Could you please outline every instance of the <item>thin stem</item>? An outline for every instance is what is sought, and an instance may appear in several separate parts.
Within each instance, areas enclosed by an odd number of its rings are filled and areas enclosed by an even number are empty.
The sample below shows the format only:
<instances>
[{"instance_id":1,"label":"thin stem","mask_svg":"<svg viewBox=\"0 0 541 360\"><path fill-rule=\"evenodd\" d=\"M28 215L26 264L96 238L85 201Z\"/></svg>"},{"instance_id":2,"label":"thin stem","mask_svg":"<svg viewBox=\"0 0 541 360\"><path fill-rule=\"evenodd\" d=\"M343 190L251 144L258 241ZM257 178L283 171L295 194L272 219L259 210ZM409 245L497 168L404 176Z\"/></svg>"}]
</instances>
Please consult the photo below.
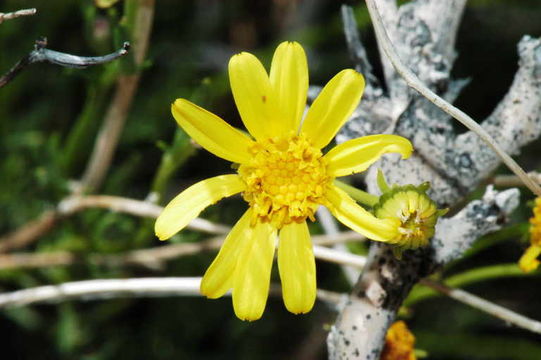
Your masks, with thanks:
<instances>
[{"instance_id":1,"label":"thin stem","mask_svg":"<svg viewBox=\"0 0 541 360\"><path fill-rule=\"evenodd\" d=\"M451 287L462 287L481 282L509 277L524 277L536 275L535 273L524 273L515 262L510 264L501 264L476 268L451 276L443 280L444 284ZM439 293L433 289L420 285L413 289L408 297L404 302L404 306L411 306L426 299L439 295Z\"/></svg>"},{"instance_id":2,"label":"thin stem","mask_svg":"<svg viewBox=\"0 0 541 360\"><path fill-rule=\"evenodd\" d=\"M42 39L36 40L34 50L20 60L6 73L0 77L0 88L12 81L18 74L28 66L34 63L43 62L47 62L65 67L76 68L84 68L95 65L103 64L117 59L127 54L130 47L129 43L125 42L122 48L112 53L103 56L91 57L79 56L60 52L52 50L46 48L47 44L47 40L44 38Z\"/></svg>"},{"instance_id":3,"label":"thin stem","mask_svg":"<svg viewBox=\"0 0 541 360\"><path fill-rule=\"evenodd\" d=\"M36 8L31 8L27 9L22 9L14 12L4 13L0 13L0 24L4 22L5 20L9 20L24 16L30 16L36 14L37 10Z\"/></svg>"},{"instance_id":4,"label":"thin stem","mask_svg":"<svg viewBox=\"0 0 541 360\"><path fill-rule=\"evenodd\" d=\"M219 249L226 236L217 236L200 242L190 243L170 244L153 248L136 250L121 254L110 255L98 254L90 254L84 257L66 251L35 253L0 254L0 270L28 268L43 268L57 266L66 266L85 262L105 266L124 266L131 265L142 266L155 270L161 270L165 262L182 257ZM342 243L360 238L347 232L332 237L321 235L313 237L315 257L321 260L342 265L349 265L362 268L366 260L364 257L320 246L317 244L326 244L331 242L337 244L339 239Z\"/></svg>"},{"instance_id":5,"label":"thin stem","mask_svg":"<svg viewBox=\"0 0 541 360\"><path fill-rule=\"evenodd\" d=\"M58 218L57 212L53 210L47 210L40 217L25 224L16 230L4 236L0 237L0 252L5 252L14 249L21 248L26 246L53 228Z\"/></svg>"},{"instance_id":6,"label":"thin stem","mask_svg":"<svg viewBox=\"0 0 541 360\"><path fill-rule=\"evenodd\" d=\"M128 214L141 217L156 218L164 208L149 202L115 196L99 195L92 196L72 196L65 199L60 202L56 210L50 210L46 211L37 219L31 221L12 232L4 236L0 237L0 252L3 252L24 247L35 241L50 231L58 221L66 217L89 208L103 208ZM226 234L230 229L228 226L211 222L201 218L195 218L192 222L187 225L187 229L212 234Z\"/></svg>"},{"instance_id":7,"label":"thin stem","mask_svg":"<svg viewBox=\"0 0 541 360\"><path fill-rule=\"evenodd\" d=\"M348 51L352 60L356 66L356 70L364 75L371 86L379 88L379 81L375 75L374 77L372 66L369 61L366 51L360 40L358 26L355 18L355 14L351 6L343 4L341 7L341 14L346 43L348 47Z\"/></svg>"},{"instance_id":8,"label":"thin stem","mask_svg":"<svg viewBox=\"0 0 541 360\"><path fill-rule=\"evenodd\" d=\"M343 190L355 200L360 203L367 206L372 207L378 203L379 197L375 195L366 192L338 180L335 180L334 183L337 187Z\"/></svg>"},{"instance_id":9,"label":"thin stem","mask_svg":"<svg viewBox=\"0 0 541 360\"><path fill-rule=\"evenodd\" d=\"M0 308L28 306L32 304L58 302L70 300L98 300L127 297L186 296L201 296L199 290L201 277L165 277L163 278L143 278L121 279L103 279L69 282L57 285L42 286L0 294ZM325 290L318 290L317 295L320 300L335 304L341 302L343 298L341 294ZM275 291L276 287L272 287L270 294L279 295L280 291Z\"/></svg>"},{"instance_id":10,"label":"thin stem","mask_svg":"<svg viewBox=\"0 0 541 360\"><path fill-rule=\"evenodd\" d=\"M421 283L432 288L437 291L454 299L470 306L500 319L506 322L538 334L541 334L541 322L526 317L503 307L460 289L455 289L434 281L425 279L420 281Z\"/></svg>"},{"instance_id":11,"label":"thin stem","mask_svg":"<svg viewBox=\"0 0 541 360\"><path fill-rule=\"evenodd\" d=\"M339 234L339 229L334 217L331 214L328 209L324 207L320 207L317 211L317 216L322 227L326 235L333 237ZM359 272L355 264L350 263L352 257L348 257L348 261L343 265L351 265L349 266L342 266L342 270L348 281L352 284L356 281L359 276ZM346 245L342 243L338 243L333 246L334 249L339 251L342 254L347 254L357 256L353 254L350 254ZM314 246L314 255L319 255L326 257L329 253L322 249L319 254L318 251ZM360 262L365 262L364 256Z\"/></svg>"},{"instance_id":12,"label":"thin stem","mask_svg":"<svg viewBox=\"0 0 541 360\"><path fill-rule=\"evenodd\" d=\"M520 178L515 175L498 175L493 178L491 182L496 186L501 187L519 187L524 185ZM529 172L528 175L534 181L539 184L541 184L541 173L537 172Z\"/></svg>"},{"instance_id":13,"label":"thin stem","mask_svg":"<svg viewBox=\"0 0 541 360\"><path fill-rule=\"evenodd\" d=\"M465 113L443 99L424 85L420 79L409 69L403 63L400 59L386 31L384 26L376 4L376 0L365 0L373 23L374 29L378 37L380 45L397 72L403 77L407 84L429 100L429 101L460 122L470 130L478 135L500 158L507 167L520 178L527 187L537 196L541 196L541 187L529 177L525 172L496 142L481 126Z\"/></svg>"},{"instance_id":14,"label":"thin stem","mask_svg":"<svg viewBox=\"0 0 541 360\"><path fill-rule=\"evenodd\" d=\"M59 210L62 214L67 215L89 208L103 208L125 213L141 217L157 218L164 208L149 202L115 196L101 195L90 195L79 197L70 197L62 201L58 206ZM211 234L226 234L231 228L225 225L217 224L201 218L196 218L186 227L189 229Z\"/></svg>"}]
</instances>

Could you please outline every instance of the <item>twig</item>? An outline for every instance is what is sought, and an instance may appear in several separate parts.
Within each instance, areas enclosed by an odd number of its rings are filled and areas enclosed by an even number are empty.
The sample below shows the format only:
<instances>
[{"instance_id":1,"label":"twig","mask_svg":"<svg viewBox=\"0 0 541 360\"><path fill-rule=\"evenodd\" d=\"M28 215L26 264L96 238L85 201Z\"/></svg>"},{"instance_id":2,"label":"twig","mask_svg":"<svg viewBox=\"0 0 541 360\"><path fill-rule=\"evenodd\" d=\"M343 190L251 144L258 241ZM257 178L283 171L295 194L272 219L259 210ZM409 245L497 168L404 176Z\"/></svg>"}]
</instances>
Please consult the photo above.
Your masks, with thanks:
<instances>
[{"instance_id":1,"label":"twig","mask_svg":"<svg viewBox=\"0 0 541 360\"><path fill-rule=\"evenodd\" d=\"M492 183L496 186L501 187L518 187L525 186L521 179L514 175L497 175L492 179ZM528 175L532 180L541 185L541 173L537 172L529 172Z\"/></svg>"},{"instance_id":2,"label":"twig","mask_svg":"<svg viewBox=\"0 0 541 360\"><path fill-rule=\"evenodd\" d=\"M103 56L93 57L87 57L74 55L51 50L46 48L47 44L47 40L44 38L36 40L34 50L15 64L9 71L0 78L0 88L4 86L11 81L23 70L28 66L34 63L43 62L47 62L65 67L78 68L85 68L89 66L107 63L127 54L130 46L129 42L125 42L121 48L115 52Z\"/></svg>"},{"instance_id":3,"label":"twig","mask_svg":"<svg viewBox=\"0 0 541 360\"><path fill-rule=\"evenodd\" d=\"M35 253L0 254L0 270L16 268L40 268L72 265L78 263L89 262L100 265L111 266L138 265L153 269L161 269L164 262L184 256L193 255L201 252L219 249L222 244L225 236L217 236L203 241L192 243L171 244L147 249L136 250L121 254L110 255L92 254L82 257L66 251ZM321 260L339 264L360 267L364 266L365 258L360 256L322 247L317 244L324 244L350 241L359 239L359 235L351 232L345 232L332 237L321 235L313 237L315 257Z\"/></svg>"},{"instance_id":4,"label":"twig","mask_svg":"<svg viewBox=\"0 0 541 360\"><path fill-rule=\"evenodd\" d=\"M147 51L154 14L154 0L138 0L136 13L132 26L133 50L134 63L136 70L134 74L120 76L117 81L117 85L113 99L110 104L103 123L97 138L91 155L81 181L81 190L87 190L92 191L97 189L103 181L108 171L130 108L137 89L140 77L142 65Z\"/></svg>"},{"instance_id":5,"label":"twig","mask_svg":"<svg viewBox=\"0 0 541 360\"><path fill-rule=\"evenodd\" d=\"M16 269L29 268L44 268L54 266L68 265L76 262L77 258L75 254L65 251L58 251L60 252L27 253L4 254L0 254L0 270L11 269L18 268Z\"/></svg>"},{"instance_id":6,"label":"twig","mask_svg":"<svg viewBox=\"0 0 541 360\"><path fill-rule=\"evenodd\" d=\"M57 221L81 211L90 208L103 208L142 217L156 218L161 212L163 208L149 202L114 196L99 195L81 197L77 196L68 197L60 202L56 210L50 210L43 213L39 218L24 225L20 228L0 238L0 252L3 252L24 247L28 245L51 230ZM223 234L229 232L229 227L219 224L214 223L204 219L196 218L186 227L189 229L211 234Z\"/></svg>"},{"instance_id":7,"label":"twig","mask_svg":"<svg viewBox=\"0 0 541 360\"><path fill-rule=\"evenodd\" d=\"M60 202L58 207L61 214L66 215L86 209L91 208L103 208L136 216L142 217L157 218L164 208L149 202L116 196L100 195L89 195L87 196L78 196L70 197ZM200 218L195 218L187 227L188 229L205 233L214 234L225 234L231 229L225 225L219 224Z\"/></svg>"},{"instance_id":8,"label":"twig","mask_svg":"<svg viewBox=\"0 0 541 360\"><path fill-rule=\"evenodd\" d=\"M103 208L136 216L143 217L156 218L162 211L163 207L146 201L142 201L123 197L103 195L90 195L86 196L72 196L65 199L60 202L56 210L50 210L43 213L39 218L28 223L11 233L0 238L0 252L4 252L26 246L52 229L57 220L74 214L89 208ZM327 236L325 235L316 235L312 237L314 244L323 245L329 245L338 244L349 241L359 241L365 239L362 235L352 231L346 231ZM230 229L228 226L216 223L200 218L196 218L189 223L187 228L191 230L211 234L220 235L228 233Z\"/></svg>"},{"instance_id":9,"label":"twig","mask_svg":"<svg viewBox=\"0 0 541 360\"><path fill-rule=\"evenodd\" d=\"M312 236L312 240L313 244L323 246L329 246L337 244L342 244L346 242L359 242L367 240L363 235L353 231L345 231L343 232L339 232L332 235L328 234L322 235L316 235Z\"/></svg>"},{"instance_id":10,"label":"twig","mask_svg":"<svg viewBox=\"0 0 541 360\"><path fill-rule=\"evenodd\" d=\"M75 298L86 300L110 298L116 297L137 296L143 297L150 296L199 296L199 290L200 278L195 277L193 278L171 277L169 278L109 279L91 280L71 282L55 285L43 286L15 291L13 292L0 294L0 308L5 307L14 307L46 302L54 302L64 301Z\"/></svg>"},{"instance_id":11,"label":"twig","mask_svg":"<svg viewBox=\"0 0 541 360\"><path fill-rule=\"evenodd\" d=\"M409 69L403 63L398 56L396 50L390 40L384 26L376 4L376 0L365 0L373 23L374 29L378 37L380 45L397 72L402 76L408 85L417 91L442 110L460 122L470 130L475 133L494 151L513 173L515 173L534 194L541 197L541 187L530 178L525 172L496 142L483 128L468 115L443 99L424 85L420 79Z\"/></svg>"},{"instance_id":12,"label":"twig","mask_svg":"<svg viewBox=\"0 0 541 360\"><path fill-rule=\"evenodd\" d=\"M56 286L46 286L16 291L12 293L0 294L0 307L21 306L39 302L66 300L75 297L82 297L86 299L125 296L136 296L199 295L199 278L152 278L150 279L103 280L95 280L67 283ZM420 283L467 305L471 306L515 325L541 334L541 323L528 318L462 290L454 289L424 278ZM152 249L134 251L124 256L104 256L94 259L100 262L119 261L129 263L144 263L155 262L219 247L224 237L210 239L202 243L178 244ZM31 255L35 266L40 261L44 263L55 259L58 265L63 262L72 263L76 258L67 252L51 254L5 255L0 258L0 268L6 268L5 259L12 259L12 264L27 265ZM340 252L336 250L314 246L314 253L319 259L362 268L366 261L365 257L353 254ZM325 301L337 303L343 300L343 296L331 292L320 290L317 297L324 297Z\"/></svg>"},{"instance_id":13,"label":"twig","mask_svg":"<svg viewBox=\"0 0 541 360\"><path fill-rule=\"evenodd\" d=\"M317 217L326 235L332 237L339 235L339 228L334 218L327 208L321 207L317 211ZM350 265L357 266L352 258L347 255L351 255L343 242L341 242L334 245L335 251L341 255L341 260L344 261L343 265ZM359 271L349 266L343 266L342 269L350 284L354 284L359 275ZM314 247L314 255L318 255L322 256L324 260L330 260L326 258L328 254L332 257L334 255L330 254L331 249L322 249L318 250ZM319 250L321 253L316 254ZM363 262L361 266L365 266Z\"/></svg>"},{"instance_id":14,"label":"twig","mask_svg":"<svg viewBox=\"0 0 541 360\"><path fill-rule=\"evenodd\" d=\"M344 4L341 7L341 12L343 27L349 54L356 66L357 71L363 74L372 87L379 88L379 81L376 76L373 75L373 69L370 63L365 49L360 40L357 24L353 8Z\"/></svg>"},{"instance_id":15,"label":"twig","mask_svg":"<svg viewBox=\"0 0 541 360\"><path fill-rule=\"evenodd\" d=\"M9 250L24 247L34 241L34 239L38 238L52 229L58 218L58 213L53 210L47 210L37 219L29 222L18 229L0 238L0 252L5 252Z\"/></svg>"},{"instance_id":16,"label":"twig","mask_svg":"<svg viewBox=\"0 0 541 360\"><path fill-rule=\"evenodd\" d=\"M366 257L354 254L347 252L319 246L314 246L314 255L317 259L334 263L342 265L351 266L358 268L362 268L366 263Z\"/></svg>"},{"instance_id":17,"label":"twig","mask_svg":"<svg viewBox=\"0 0 541 360\"><path fill-rule=\"evenodd\" d=\"M36 14L37 10L36 8L31 8L29 9L22 9L14 12L4 13L0 13L0 24L2 24L5 20L9 20L20 17L25 16L30 16Z\"/></svg>"},{"instance_id":18,"label":"twig","mask_svg":"<svg viewBox=\"0 0 541 360\"><path fill-rule=\"evenodd\" d=\"M81 300L97 300L124 297L146 297L169 296L201 296L199 290L201 278L197 277L167 277L163 278L143 278L121 279L103 279L69 282L57 285L42 286L0 294L0 308L19 307L39 303L61 302L72 299ZM342 295L326 290L318 290L318 298L326 302L335 303L342 301ZM277 294L281 292L271 290L271 294Z\"/></svg>"},{"instance_id":19,"label":"twig","mask_svg":"<svg viewBox=\"0 0 541 360\"><path fill-rule=\"evenodd\" d=\"M424 279L419 282L424 285L428 286L435 290L456 300L514 325L538 334L541 334L541 322L531 319L498 305L460 289L456 289L428 279Z\"/></svg>"}]
</instances>

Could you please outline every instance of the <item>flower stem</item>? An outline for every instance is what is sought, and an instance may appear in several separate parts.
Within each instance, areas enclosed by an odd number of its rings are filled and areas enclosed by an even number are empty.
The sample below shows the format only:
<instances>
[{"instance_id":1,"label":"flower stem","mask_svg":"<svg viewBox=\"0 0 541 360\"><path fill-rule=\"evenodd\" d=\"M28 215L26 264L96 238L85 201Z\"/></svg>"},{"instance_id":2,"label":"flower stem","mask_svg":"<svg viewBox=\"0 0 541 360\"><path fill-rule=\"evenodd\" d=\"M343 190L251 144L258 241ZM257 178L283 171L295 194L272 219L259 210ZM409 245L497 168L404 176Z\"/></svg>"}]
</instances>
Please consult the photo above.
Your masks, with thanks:
<instances>
[{"instance_id":1,"label":"flower stem","mask_svg":"<svg viewBox=\"0 0 541 360\"><path fill-rule=\"evenodd\" d=\"M336 179L334 182L336 186L343 190L355 200L360 203L372 207L379 202L379 197L368 193L347 184Z\"/></svg>"}]
</instances>

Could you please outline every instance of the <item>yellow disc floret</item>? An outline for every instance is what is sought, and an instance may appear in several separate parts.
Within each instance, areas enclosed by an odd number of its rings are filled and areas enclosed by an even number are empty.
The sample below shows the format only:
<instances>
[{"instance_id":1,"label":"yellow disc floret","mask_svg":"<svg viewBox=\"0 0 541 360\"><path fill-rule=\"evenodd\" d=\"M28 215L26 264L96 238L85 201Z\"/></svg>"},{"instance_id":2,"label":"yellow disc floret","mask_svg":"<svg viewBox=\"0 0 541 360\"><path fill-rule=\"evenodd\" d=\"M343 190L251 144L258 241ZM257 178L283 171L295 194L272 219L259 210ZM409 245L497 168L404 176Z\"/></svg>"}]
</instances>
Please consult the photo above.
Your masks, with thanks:
<instances>
[{"instance_id":1,"label":"yellow disc floret","mask_svg":"<svg viewBox=\"0 0 541 360\"><path fill-rule=\"evenodd\" d=\"M327 187L332 181L331 177L327 175L327 165L320 150L312 146L303 135L288 135L264 140L258 140L251 148L252 159L249 163L243 164L238 169L239 174L247 186L243 194L244 199L249 203L255 220L271 223L278 228L293 222L299 223L308 218L314 221L314 214L320 204L325 204L324 194Z\"/></svg>"}]
</instances>

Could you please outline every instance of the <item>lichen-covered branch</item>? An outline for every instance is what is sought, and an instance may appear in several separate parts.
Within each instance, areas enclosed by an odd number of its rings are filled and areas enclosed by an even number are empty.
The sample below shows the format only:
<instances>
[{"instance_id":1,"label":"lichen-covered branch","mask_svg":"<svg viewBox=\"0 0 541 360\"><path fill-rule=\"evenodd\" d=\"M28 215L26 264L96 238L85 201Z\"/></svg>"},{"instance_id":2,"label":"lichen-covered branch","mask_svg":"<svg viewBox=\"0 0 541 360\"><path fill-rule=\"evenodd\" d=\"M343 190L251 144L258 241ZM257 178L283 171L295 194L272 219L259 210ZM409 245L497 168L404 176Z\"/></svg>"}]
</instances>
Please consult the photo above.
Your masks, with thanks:
<instances>
[{"instance_id":1,"label":"lichen-covered branch","mask_svg":"<svg viewBox=\"0 0 541 360\"><path fill-rule=\"evenodd\" d=\"M489 117L482 123L482 127L493 137L504 150L511 154L518 154L521 148L539 137L541 130L541 39L536 39L525 35L518 44L519 59L519 68L507 93ZM456 177L462 186L469 188L476 186L479 181L489 176L500 163L499 159L488 149L482 146L479 139L470 132L457 136L454 142L454 151L447 154L447 161L467 156L469 161L458 162L461 166L457 167ZM467 172L468 176L464 176Z\"/></svg>"},{"instance_id":2,"label":"lichen-covered branch","mask_svg":"<svg viewBox=\"0 0 541 360\"><path fill-rule=\"evenodd\" d=\"M445 219L438 224L436 235L429 248L405 252L401 260L396 259L389 245L377 243L372 245L364 270L353 290L346 305L331 330L328 339L330 359L365 359L378 360L386 331L395 319L397 310L415 283L446 263L458 257L479 237L491 231L498 229L506 216L518 205L518 191L513 189L498 193L489 188L482 200L473 201L452 218Z\"/></svg>"},{"instance_id":3,"label":"lichen-covered branch","mask_svg":"<svg viewBox=\"0 0 541 360\"><path fill-rule=\"evenodd\" d=\"M390 183L405 184L419 184L426 181L431 183L430 196L442 207L454 206L490 175L501 160L475 132L468 132L457 136L452 128L450 116L440 110L428 100L408 88L407 84L391 66L387 57L381 50L388 93L360 104L359 108L337 138L339 142L376 132L382 128L381 121L385 120L386 132L393 132L411 139L416 151L408 161L400 161L398 156L387 155L367 173L366 180L369 192L377 194L376 169L381 168ZM506 220L507 216L518 204L519 191L511 190L499 193L489 188L482 199L473 201L451 218L440 219L431 248L405 254L401 261L396 260L386 244L372 244L365 268L328 338L329 354L330 359L378 359L386 330L395 318L396 311L414 284L446 263L461 256L477 238L500 227ZM377 1L385 27L398 54L422 85L449 102L453 101L468 80L450 80L450 73L455 56L454 44L459 21L466 0L449 1L423 0L406 3L398 8L393 0ZM517 153L522 146L538 137L541 131L541 99L540 92L541 60L539 40L526 37L519 43L520 63L515 79L507 95L481 126L507 155ZM376 105L384 104L382 116L365 116L377 113ZM376 35L381 49L381 34Z\"/></svg>"},{"instance_id":4,"label":"lichen-covered branch","mask_svg":"<svg viewBox=\"0 0 541 360\"><path fill-rule=\"evenodd\" d=\"M488 233L499 229L506 221L508 216L519 204L520 192L516 189L511 189L501 192L497 192L490 185L481 200L475 200L471 202L463 209L454 216L450 218L443 218L439 220L435 235L431 243L433 253L430 260L439 266L444 265L460 257L479 238Z\"/></svg>"}]
</instances>

